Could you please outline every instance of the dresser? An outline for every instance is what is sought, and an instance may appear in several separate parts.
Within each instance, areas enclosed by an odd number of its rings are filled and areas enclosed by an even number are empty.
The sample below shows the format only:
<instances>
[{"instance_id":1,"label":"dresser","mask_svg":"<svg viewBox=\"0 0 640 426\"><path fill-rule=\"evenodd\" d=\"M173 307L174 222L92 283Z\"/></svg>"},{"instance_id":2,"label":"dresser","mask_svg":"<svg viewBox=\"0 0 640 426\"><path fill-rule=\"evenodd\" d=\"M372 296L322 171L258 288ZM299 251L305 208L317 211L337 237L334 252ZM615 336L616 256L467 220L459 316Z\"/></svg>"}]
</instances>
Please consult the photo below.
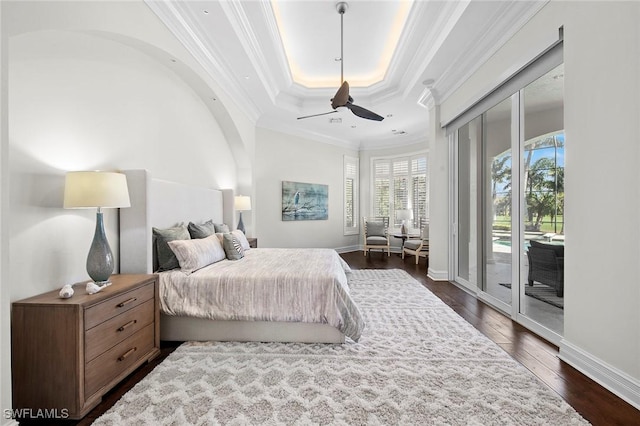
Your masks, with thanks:
<instances>
[{"instance_id":1,"label":"dresser","mask_svg":"<svg viewBox=\"0 0 640 426\"><path fill-rule=\"evenodd\" d=\"M74 295L68 299L60 299L57 290L12 303L11 321L12 337L12 386L13 408L27 413L47 410L72 419L80 419L100 402L103 395L140 365L153 359L160 353L158 289L158 276L151 274L124 274L111 276L112 284L96 294L90 295L85 291L85 283L74 285Z\"/></svg>"}]
</instances>

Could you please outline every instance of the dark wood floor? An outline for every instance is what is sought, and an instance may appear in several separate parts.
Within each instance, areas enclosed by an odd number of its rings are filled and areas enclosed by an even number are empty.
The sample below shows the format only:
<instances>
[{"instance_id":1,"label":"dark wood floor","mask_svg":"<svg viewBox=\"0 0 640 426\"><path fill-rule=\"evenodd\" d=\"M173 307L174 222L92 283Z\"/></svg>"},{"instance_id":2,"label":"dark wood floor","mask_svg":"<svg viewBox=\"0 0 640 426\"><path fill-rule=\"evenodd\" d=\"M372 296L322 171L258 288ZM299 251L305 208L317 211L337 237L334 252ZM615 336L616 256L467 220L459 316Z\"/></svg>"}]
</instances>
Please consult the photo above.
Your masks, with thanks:
<instances>
[{"instance_id":1,"label":"dark wood floor","mask_svg":"<svg viewBox=\"0 0 640 426\"><path fill-rule=\"evenodd\" d=\"M377 251L366 257L361 252L341 254L353 269L386 269L397 268L405 270L442 300L477 329L501 347L562 397L586 419L594 425L610 426L615 425L640 425L640 411L616 396L559 359L557 347L534 334L505 316L449 282L436 282L427 278L425 259L421 259L419 265L415 265L414 258L403 259L394 253L390 257ZM103 398L102 402L81 421L60 421L58 425L89 425L107 410L176 348L179 343L163 342L160 356L150 363L139 368ZM41 425L46 423L34 421L24 422L20 425ZM48 420L47 425L55 424Z\"/></svg>"},{"instance_id":2,"label":"dark wood floor","mask_svg":"<svg viewBox=\"0 0 640 426\"><path fill-rule=\"evenodd\" d=\"M615 425L640 425L640 411L618 397L558 358L558 347L541 338L494 309L449 282L433 281L426 276L427 265L425 258L416 266L414 257L402 260L400 256L392 253L390 257L379 252L374 252L366 258L361 251L341 254L353 269L373 268L378 269L401 268L408 272L477 329L501 347L556 392L586 419L594 425L610 426Z\"/></svg>"}]
</instances>

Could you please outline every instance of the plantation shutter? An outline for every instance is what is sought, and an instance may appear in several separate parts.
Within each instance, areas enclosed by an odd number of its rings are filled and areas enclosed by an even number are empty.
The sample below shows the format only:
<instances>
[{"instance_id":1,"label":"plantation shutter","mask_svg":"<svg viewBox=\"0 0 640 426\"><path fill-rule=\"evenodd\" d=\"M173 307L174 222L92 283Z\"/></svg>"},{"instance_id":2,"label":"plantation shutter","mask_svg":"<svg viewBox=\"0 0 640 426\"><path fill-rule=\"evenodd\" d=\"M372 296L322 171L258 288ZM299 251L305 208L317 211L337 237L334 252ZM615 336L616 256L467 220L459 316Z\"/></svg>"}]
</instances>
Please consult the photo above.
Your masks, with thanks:
<instances>
[{"instance_id":1,"label":"plantation shutter","mask_svg":"<svg viewBox=\"0 0 640 426\"><path fill-rule=\"evenodd\" d=\"M378 160L374 162L374 173L375 177L374 184L374 193L373 216L390 216L389 211L390 213L390 194L391 188L390 181L390 171L391 173L390 162L387 160Z\"/></svg>"},{"instance_id":2,"label":"plantation shutter","mask_svg":"<svg viewBox=\"0 0 640 426\"><path fill-rule=\"evenodd\" d=\"M359 225L358 220L358 181L359 177L358 162L358 158L346 156L344 156L344 235L350 235L357 234Z\"/></svg>"}]
</instances>

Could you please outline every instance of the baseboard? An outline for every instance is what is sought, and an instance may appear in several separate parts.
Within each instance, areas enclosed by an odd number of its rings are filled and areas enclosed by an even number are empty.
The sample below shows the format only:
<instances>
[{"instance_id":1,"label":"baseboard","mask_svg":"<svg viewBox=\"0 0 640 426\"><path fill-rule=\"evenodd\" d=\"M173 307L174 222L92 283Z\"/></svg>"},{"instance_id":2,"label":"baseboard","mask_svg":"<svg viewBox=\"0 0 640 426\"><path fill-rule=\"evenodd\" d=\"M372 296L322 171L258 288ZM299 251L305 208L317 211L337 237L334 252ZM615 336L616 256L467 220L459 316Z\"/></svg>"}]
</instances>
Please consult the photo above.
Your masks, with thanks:
<instances>
[{"instance_id":1,"label":"baseboard","mask_svg":"<svg viewBox=\"0 0 640 426\"><path fill-rule=\"evenodd\" d=\"M559 358L564 361L635 407L640 409L640 381L619 370L567 341L564 339L560 342L559 349Z\"/></svg>"},{"instance_id":2,"label":"baseboard","mask_svg":"<svg viewBox=\"0 0 640 426\"><path fill-rule=\"evenodd\" d=\"M448 281L448 272L446 271L441 271L435 270L430 267L429 267L427 272L427 276L431 279L435 281Z\"/></svg>"},{"instance_id":3,"label":"baseboard","mask_svg":"<svg viewBox=\"0 0 640 426\"><path fill-rule=\"evenodd\" d=\"M335 250L339 253L345 253L357 251L361 251L362 249L362 247L358 245L353 245L355 246L349 246L337 248Z\"/></svg>"}]
</instances>

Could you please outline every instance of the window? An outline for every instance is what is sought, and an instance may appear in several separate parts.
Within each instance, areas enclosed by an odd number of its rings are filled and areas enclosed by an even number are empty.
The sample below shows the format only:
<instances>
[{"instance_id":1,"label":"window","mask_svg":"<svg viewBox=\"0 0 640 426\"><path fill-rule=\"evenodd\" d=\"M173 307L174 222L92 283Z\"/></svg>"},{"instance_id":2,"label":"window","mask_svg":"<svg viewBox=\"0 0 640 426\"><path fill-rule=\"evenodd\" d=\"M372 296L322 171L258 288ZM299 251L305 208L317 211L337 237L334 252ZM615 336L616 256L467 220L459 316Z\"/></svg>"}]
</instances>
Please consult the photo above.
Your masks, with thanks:
<instances>
[{"instance_id":1,"label":"window","mask_svg":"<svg viewBox=\"0 0 640 426\"><path fill-rule=\"evenodd\" d=\"M358 158L346 156L344 156L344 163L343 167L344 171L344 235L351 235L358 234L358 186L359 175Z\"/></svg>"},{"instance_id":2,"label":"window","mask_svg":"<svg viewBox=\"0 0 640 426\"><path fill-rule=\"evenodd\" d=\"M374 159L372 165L373 175L373 197L372 216L389 216L393 226L400 227L402 220L397 217L397 210L408 209L412 211L412 218L411 225L415 228L419 227L420 219L428 219L428 192L427 159L426 154L420 154L408 157L399 157Z\"/></svg>"}]
</instances>

